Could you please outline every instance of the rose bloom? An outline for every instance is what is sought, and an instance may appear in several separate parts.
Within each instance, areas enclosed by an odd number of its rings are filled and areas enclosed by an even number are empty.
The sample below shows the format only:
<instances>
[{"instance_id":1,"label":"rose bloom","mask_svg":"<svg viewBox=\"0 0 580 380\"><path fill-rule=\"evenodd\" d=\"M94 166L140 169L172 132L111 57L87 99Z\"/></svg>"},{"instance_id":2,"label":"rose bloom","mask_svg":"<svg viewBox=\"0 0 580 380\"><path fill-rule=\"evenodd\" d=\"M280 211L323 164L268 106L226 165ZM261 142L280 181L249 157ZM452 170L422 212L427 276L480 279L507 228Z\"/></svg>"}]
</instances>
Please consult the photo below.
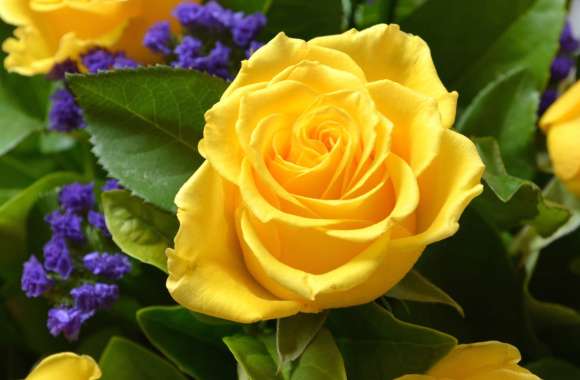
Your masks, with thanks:
<instances>
[{"instance_id":1,"label":"rose bloom","mask_svg":"<svg viewBox=\"0 0 580 380\"><path fill-rule=\"evenodd\" d=\"M457 346L453 351L441 360L425 375L407 375L399 378L396 380L541 380L540 378L518 364L521 359L519 351L511 345L499 342L491 341Z\"/></svg>"},{"instance_id":2,"label":"rose bloom","mask_svg":"<svg viewBox=\"0 0 580 380\"><path fill-rule=\"evenodd\" d=\"M125 51L129 57L143 63L152 62L157 58L144 47L142 41L147 28L157 21L171 19L171 11L181 0L0 0L0 17L6 22L16 26L14 37L6 40L3 45L3 50L9 54L4 63L7 69L22 75L33 75L49 72L54 64L77 56L92 46L101 46Z\"/></svg>"},{"instance_id":3,"label":"rose bloom","mask_svg":"<svg viewBox=\"0 0 580 380\"><path fill-rule=\"evenodd\" d=\"M450 129L455 117L457 94L448 92L439 80L425 41L400 31L397 25L378 25L363 31L352 30L343 34L317 38L307 42L280 34L246 61L220 101L207 112L204 136L199 148L206 161L180 190L176 198L180 227L173 250L168 250L168 289L177 302L194 311L243 323L366 303L377 298L394 286L413 266L427 245L455 234L459 217L469 202L482 191L480 180L484 168L473 142Z\"/></svg>"},{"instance_id":4,"label":"rose bloom","mask_svg":"<svg viewBox=\"0 0 580 380\"><path fill-rule=\"evenodd\" d=\"M62 380L66 379L71 380L98 380L101 376L101 372L97 364L90 356L84 355L80 356L70 352L66 352L52 355L42 360L24 380Z\"/></svg>"},{"instance_id":5,"label":"rose bloom","mask_svg":"<svg viewBox=\"0 0 580 380\"><path fill-rule=\"evenodd\" d=\"M580 150L578 146L580 142L580 82L577 82L547 110L540 121L540 126L547 135L547 142L549 154L552 161L555 173L572 193L580 197Z\"/></svg>"}]
</instances>

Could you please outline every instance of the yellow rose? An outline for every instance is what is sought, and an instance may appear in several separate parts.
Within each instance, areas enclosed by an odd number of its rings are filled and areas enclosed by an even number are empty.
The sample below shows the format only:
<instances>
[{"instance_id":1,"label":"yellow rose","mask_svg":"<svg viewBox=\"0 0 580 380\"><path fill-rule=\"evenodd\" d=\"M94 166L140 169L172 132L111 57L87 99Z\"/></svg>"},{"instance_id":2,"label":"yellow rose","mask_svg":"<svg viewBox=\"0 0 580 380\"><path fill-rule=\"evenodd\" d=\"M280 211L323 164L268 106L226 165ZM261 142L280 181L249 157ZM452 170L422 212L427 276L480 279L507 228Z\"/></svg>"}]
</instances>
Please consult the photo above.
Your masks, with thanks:
<instances>
[{"instance_id":1,"label":"yellow rose","mask_svg":"<svg viewBox=\"0 0 580 380\"><path fill-rule=\"evenodd\" d=\"M343 34L317 38L307 42L280 34L243 63L241 71L216 105L206 113L206 126L199 150L207 160L177 194L176 201L181 227L176 237L174 250L168 250L168 289L176 301L192 310L234 321L249 322L366 303L389 291L412 267L427 245L456 233L460 215L471 199L482 191L480 180L484 168L474 145L467 138L448 129L454 123L457 94L447 92L438 77L425 41L400 31L397 25L378 25L360 32L352 30Z\"/></svg>"},{"instance_id":2,"label":"yellow rose","mask_svg":"<svg viewBox=\"0 0 580 380\"><path fill-rule=\"evenodd\" d=\"M42 360L24 380L95 380L101 378L101 372L98 366L93 359L89 356L84 355L80 356L73 353L66 352L52 355Z\"/></svg>"},{"instance_id":3,"label":"yellow rose","mask_svg":"<svg viewBox=\"0 0 580 380\"><path fill-rule=\"evenodd\" d=\"M17 26L13 37L6 40L3 45L3 50L9 54L5 61L5 66L8 70L24 75L32 75L49 72L54 64L77 56L91 46L97 45L126 51L130 57L144 63L150 62L156 58L142 44L143 37L148 27L157 21L170 19L172 9L181 0L5 0L0 0L0 16L5 22Z\"/></svg>"},{"instance_id":4,"label":"yellow rose","mask_svg":"<svg viewBox=\"0 0 580 380\"><path fill-rule=\"evenodd\" d=\"M524 368L517 365L521 359L519 351L514 347L508 344L492 341L458 346L449 354L440 361L425 375L407 375L399 378L396 380L542 380Z\"/></svg>"},{"instance_id":5,"label":"yellow rose","mask_svg":"<svg viewBox=\"0 0 580 380\"><path fill-rule=\"evenodd\" d=\"M574 85L550 107L540 120L540 126L547 135L548 150L553 164L556 175L562 180L570 191L580 196L580 149L577 147L580 142L580 81Z\"/></svg>"}]
</instances>

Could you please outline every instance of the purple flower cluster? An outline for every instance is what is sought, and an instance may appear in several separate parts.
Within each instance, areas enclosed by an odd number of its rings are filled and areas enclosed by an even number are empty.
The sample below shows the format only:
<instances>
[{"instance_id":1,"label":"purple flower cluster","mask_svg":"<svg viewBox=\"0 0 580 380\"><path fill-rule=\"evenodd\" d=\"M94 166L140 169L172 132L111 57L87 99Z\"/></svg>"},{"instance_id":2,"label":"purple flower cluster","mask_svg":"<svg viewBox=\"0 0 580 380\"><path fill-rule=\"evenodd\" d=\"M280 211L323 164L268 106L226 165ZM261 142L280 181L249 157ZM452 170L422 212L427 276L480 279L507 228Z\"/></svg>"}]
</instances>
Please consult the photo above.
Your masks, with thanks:
<instances>
[{"instance_id":1,"label":"purple flower cluster","mask_svg":"<svg viewBox=\"0 0 580 380\"><path fill-rule=\"evenodd\" d=\"M90 73L96 73L100 71L104 71L114 69L133 69L138 67L138 64L134 61L128 58L125 53L121 52L114 53L106 49L100 48L94 48L81 56L81 61Z\"/></svg>"},{"instance_id":2,"label":"purple flower cluster","mask_svg":"<svg viewBox=\"0 0 580 380\"><path fill-rule=\"evenodd\" d=\"M145 46L154 52L165 56L167 62L175 67L198 70L227 79L231 79L233 70L237 69L235 62L248 57L259 48L262 44L255 39L266 23L266 18L261 12L248 15L241 12L237 12L224 8L218 3L211 0L204 5L186 1L176 7L173 14L184 29L183 37L173 36L169 21L160 22L152 26L146 34L143 42Z\"/></svg>"},{"instance_id":3,"label":"purple flower cluster","mask_svg":"<svg viewBox=\"0 0 580 380\"><path fill-rule=\"evenodd\" d=\"M62 88L55 91L51 97L51 108L49 112L49 129L59 132L69 132L77 129L81 129L85 127L84 116L73 95L67 88Z\"/></svg>"},{"instance_id":4,"label":"purple flower cluster","mask_svg":"<svg viewBox=\"0 0 580 380\"><path fill-rule=\"evenodd\" d=\"M111 235L106 225L104 215L96 209L96 199L93 184L73 183L62 188L58 195L59 209L48 214L45 219L51 228L52 236L43 249L44 262L42 264L34 255L24 264L21 280L21 288L29 298L52 295L51 299L59 299L58 304L49 311L47 325L51 334L56 335L62 334L69 340L76 339L83 323L94 315L98 310L111 306L119 296L118 285L106 282L122 279L131 269L131 262L125 255L118 253L113 254L94 252L91 241L85 233L92 229L94 238L103 239L99 245L105 244L112 245ZM106 191L120 188L116 180L108 180L101 190Z\"/></svg>"},{"instance_id":5,"label":"purple flower cluster","mask_svg":"<svg viewBox=\"0 0 580 380\"><path fill-rule=\"evenodd\" d=\"M563 81L567 79L574 70L576 63L576 57L580 46L580 42L574 37L570 23L566 22L560 37L560 48L558 54L551 64L551 71L550 84L543 94L541 98L539 109L539 115L543 114L555 101L559 95L558 87Z\"/></svg>"}]
</instances>

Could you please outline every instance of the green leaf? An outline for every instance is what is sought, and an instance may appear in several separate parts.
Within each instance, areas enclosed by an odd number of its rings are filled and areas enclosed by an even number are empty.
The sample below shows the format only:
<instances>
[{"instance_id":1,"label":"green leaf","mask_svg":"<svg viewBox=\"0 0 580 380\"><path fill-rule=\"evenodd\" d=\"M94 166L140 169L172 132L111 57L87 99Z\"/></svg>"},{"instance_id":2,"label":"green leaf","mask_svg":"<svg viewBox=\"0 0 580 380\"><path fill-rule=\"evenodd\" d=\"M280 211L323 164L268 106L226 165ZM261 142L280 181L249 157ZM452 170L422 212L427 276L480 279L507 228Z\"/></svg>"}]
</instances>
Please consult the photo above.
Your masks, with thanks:
<instances>
[{"instance_id":1,"label":"green leaf","mask_svg":"<svg viewBox=\"0 0 580 380\"><path fill-rule=\"evenodd\" d=\"M270 6L266 15L268 20L265 30L266 39L270 39L280 32L284 32L290 37L306 39L307 40L318 36L341 33L346 22L346 12L342 0L319 0L315 1L305 0L271 0Z\"/></svg>"},{"instance_id":2,"label":"green leaf","mask_svg":"<svg viewBox=\"0 0 580 380\"><path fill-rule=\"evenodd\" d=\"M486 219L502 228L508 228L527 223L531 223L542 236L548 236L554 233L570 219L570 212L564 207L544 199L541 189L535 183L509 175L504 166L498 144L493 138L476 138L475 142L481 157L486 166L486 170L483 177L487 186L483 195L475 200L474 205Z\"/></svg>"},{"instance_id":3,"label":"green leaf","mask_svg":"<svg viewBox=\"0 0 580 380\"><path fill-rule=\"evenodd\" d=\"M444 304L452 307L463 317L465 316L462 307L452 298L448 294L428 280L417 271L413 270L406 275L399 283L386 294L387 297L395 298L404 301L408 301L434 303Z\"/></svg>"},{"instance_id":4,"label":"green leaf","mask_svg":"<svg viewBox=\"0 0 580 380\"><path fill-rule=\"evenodd\" d=\"M499 78L484 88L469 105L458 122L456 128L459 132L470 137L494 137L498 141L502 156L508 171L516 176L528 179L532 177L534 170L534 140L537 129L536 124L539 93L535 88L533 77L521 69L517 69Z\"/></svg>"},{"instance_id":5,"label":"green leaf","mask_svg":"<svg viewBox=\"0 0 580 380\"><path fill-rule=\"evenodd\" d=\"M300 357L290 375L289 380L346 380L347 378L344 362L340 352L334 340L332 335L326 328L322 328Z\"/></svg>"},{"instance_id":6,"label":"green leaf","mask_svg":"<svg viewBox=\"0 0 580 380\"><path fill-rule=\"evenodd\" d=\"M240 378L245 377L256 380L346 380L346 373L343 360L331 334L326 328L321 328L317 334L297 361L292 365L286 365L283 371L278 371L276 359L275 338L270 335L263 335L253 336L240 334L224 338L224 341L240 365Z\"/></svg>"},{"instance_id":7,"label":"green leaf","mask_svg":"<svg viewBox=\"0 0 580 380\"><path fill-rule=\"evenodd\" d=\"M119 179L122 184L147 201L167 210L174 210L173 199L178 190L203 161L196 151L198 141L202 136L205 112L218 101L227 85L223 80L194 70L178 70L165 67L152 67L133 70L109 72L96 75L73 75L68 77L68 82L86 116L95 152L100 162L112 177Z\"/></svg>"},{"instance_id":8,"label":"green leaf","mask_svg":"<svg viewBox=\"0 0 580 380\"><path fill-rule=\"evenodd\" d=\"M399 23L410 15L428 0L375 0L373 1L361 1L359 6L357 7L355 17L356 25L358 29L363 29L379 23Z\"/></svg>"},{"instance_id":9,"label":"green leaf","mask_svg":"<svg viewBox=\"0 0 580 380\"><path fill-rule=\"evenodd\" d=\"M126 191L117 190L103 193L101 198L107 225L113 237L114 242L127 254L141 261L155 266L167 273L165 250L172 245L172 241L178 229L178 222L175 215L168 213L142 201L142 200Z\"/></svg>"},{"instance_id":10,"label":"green leaf","mask_svg":"<svg viewBox=\"0 0 580 380\"><path fill-rule=\"evenodd\" d=\"M278 319L277 324L276 342L278 357L278 361L281 367L299 358L323 325L326 319L326 313L311 314L303 313L288 318Z\"/></svg>"},{"instance_id":11,"label":"green leaf","mask_svg":"<svg viewBox=\"0 0 580 380\"><path fill-rule=\"evenodd\" d=\"M31 134L44 128L51 85L44 77L26 77L14 74L9 74L0 67L0 126L0 156L9 151Z\"/></svg>"},{"instance_id":12,"label":"green leaf","mask_svg":"<svg viewBox=\"0 0 580 380\"><path fill-rule=\"evenodd\" d=\"M535 374L544 380L561 380L580 379L580 368L577 367L565 361L555 358L545 358L535 362L529 363L526 367Z\"/></svg>"},{"instance_id":13,"label":"green leaf","mask_svg":"<svg viewBox=\"0 0 580 380\"><path fill-rule=\"evenodd\" d=\"M0 255L0 273L7 279L15 280L21 271L15 268L21 264L23 256L26 252L27 220L30 211L38 199L45 193L59 186L80 180L78 174L62 172L49 175L39 180L3 204L0 208L0 245L3 251Z\"/></svg>"},{"instance_id":14,"label":"green leaf","mask_svg":"<svg viewBox=\"0 0 580 380\"><path fill-rule=\"evenodd\" d=\"M185 373L199 380L214 380L231 379L235 377L236 369L229 353L221 338L233 334L240 330L239 326L229 322L215 319L202 318L197 314L178 306L172 307L165 307L155 306L139 310L137 317L138 321L143 331L152 344Z\"/></svg>"},{"instance_id":15,"label":"green leaf","mask_svg":"<svg viewBox=\"0 0 580 380\"><path fill-rule=\"evenodd\" d=\"M285 380L277 369L277 365L274 358L270 353L275 349L275 338L272 336L252 336L239 334L223 338L224 342L234 356L236 360L242 368L242 372L251 379L262 380Z\"/></svg>"},{"instance_id":16,"label":"green leaf","mask_svg":"<svg viewBox=\"0 0 580 380\"><path fill-rule=\"evenodd\" d=\"M99 361L99 365L103 374L101 380L187 380L178 370L165 360L156 354L129 340L117 337L113 337L105 349Z\"/></svg>"},{"instance_id":17,"label":"green leaf","mask_svg":"<svg viewBox=\"0 0 580 380\"><path fill-rule=\"evenodd\" d=\"M221 0L220 4L225 7L237 11L241 11L248 14L251 13L260 12L265 13L268 9L272 1L273 0Z\"/></svg>"},{"instance_id":18,"label":"green leaf","mask_svg":"<svg viewBox=\"0 0 580 380\"><path fill-rule=\"evenodd\" d=\"M330 312L327 324L334 336L343 355L347 367L348 378L371 380L387 380L413 373L423 373L455 347L456 343L455 338L440 332L424 327L403 322L397 319L390 313L376 304L367 305L344 309L337 309Z\"/></svg>"},{"instance_id":19,"label":"green leaf","mask_svg":"<svg viewBox=\"0 0 580 380\"><path fill-rule=\"evenodd\" d=\"M542 89L548 78L551 61L557 51L559 38L565 15L565 0L515 0L511 1L497 0L476 1L454 0L429 0L402 23L402 30L418 35L427 41L430 47L439 73L444 83L450 88L459 91L461 104L468 104L479 91L497 78L498 74L509 72L517 67L525 67L533 76L536 89Z\"/></svg>"}]
</instances>

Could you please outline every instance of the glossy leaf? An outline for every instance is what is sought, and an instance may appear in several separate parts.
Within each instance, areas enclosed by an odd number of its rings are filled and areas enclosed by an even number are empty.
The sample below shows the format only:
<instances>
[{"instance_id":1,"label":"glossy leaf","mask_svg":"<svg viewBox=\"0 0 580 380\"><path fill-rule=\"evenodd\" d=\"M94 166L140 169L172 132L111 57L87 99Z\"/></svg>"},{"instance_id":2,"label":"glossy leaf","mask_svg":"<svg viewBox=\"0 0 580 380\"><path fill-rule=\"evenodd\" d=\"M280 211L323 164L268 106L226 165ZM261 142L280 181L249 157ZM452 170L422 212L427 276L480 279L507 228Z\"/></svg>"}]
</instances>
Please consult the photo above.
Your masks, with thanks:
<instances>
[{"instance_id":1,"label":"glossy leaf","mask_svg":"<svg viewBox=\"0 0 580 380\"><path fill-rule=\"evenodd\" d=\"M522 69L517 69L499 78L485 87L476 97L466 109L456 125L456 129L463 134L472 137L493 137L498 141L502 156L508 172L516 176L528 179L532 177L534 169L534 140L537 130L536 117L539 100L539 93L535 88L533 77Z\"/></svg>"},{"instance_id":2,"label":"glossy leaf","mask_svg":"<svg viewBox=\"0 0 580 380\"><path fill-rule=\"evenodd\" d=\"M163 358L152 352L133 342L123 338L113 337L102 354L99 363L103 375L100 380L142 380L146 379L181 380L186 380L186 377L182 375L179 371Z\"/></svg>"},{"instance_id":3,"label":"glossy leaf","mask_svg":"<svg viewBox=\"0 0 580 380\"><path fill-rule=\"evenodd\" d=\"M344 361L331 333L326 328L322 328L308 346L295 365L288 380L346 380L347 378Z\"/></svg>"},{"instance_id":4,"label":"glossy leaf","mask_svg":"<svg viewBox=\"0 0 580 380\"><path fill-rule=\"evenodd\" d=\"M483 195L475 200L474 204L485 218L503 228L508 228L528 223L532 224L542 236L548 236L554 233L570 219L570 213L566 208L545 199L540 188L535 183L509 175L504 166L498 144L493 138L479 138L475 141L481 157L487 167L483 177L487 186Z\"/></svg>"},{"instance_id":5,"label":"glossy leaf","mask_svg":"<svg viewBox=\"0 0 580 380\"><path fill-rule=\"evenodd\" d=\"M326 319L326 313L311 314L304 313L291 317L278 319L276 333L276 344L278 355L278 362L283 366L299 358L323 325Z\"/></svg>"},{"instance_id":6,"label":"glossy leaf","mask_svg":"<svg viewBox=\"0 0 580 380\"><path fill-rule=\"evenodd\" d=\"M464 311L460 305L444 291L435 285L417 271L413 270L406 275L399 283L386 294L387 297L395 298L404 301L409 301L433 303L438 303L447 305L453 308L464 318Z\"/></svg>"},{"instance_id":7,"label":"glossy leaf","mask_svg":"<svg viewBox=\"0 0 580 380\"><path fill-rule=\"evenodd\" d=\"M456 341L453 337L428 328L403 322L397 319L389 312L375 303L361 306L344 309L337 309L330 312L327 324L334 336L343 355L347 370L348 378L356 379L377 380L393 379L411 373L423 373L455 347Z\"/></svg>"},{"instance_id":8,"label":"glossy leaf","mask_svg":"<svg viewBox=\"0 0 580 380\"><path fill-rule=\"evenodd\" d=\"M272 0L266 15L268 19L265 32L266 40L271 38L280 32L285 32L288 36L296 38L309 39L319 36L340 33L346 23L346 14L343 2L342 0L320 0L316 1L304 0Z\"/></svg>"},{"instance_id":9,"label":"glossy leaf","mask_svg":"<svg viewBox=\"0 0 580 380\"><path fill-rule=\"evenodd\" d=\"M109 72L96 75L71 75L68 82L84 112L88 121L88 130L92 136L94 151L100 162L112 177L119 179L123 185L147 201L167 210L174 210L173 199L179 188L191 175L203 160L197 153L197 144L202 135L204 123L204 114L220 97L227 85L223 80L192 70L179 70L163 67L154 67L134 70Z\"/></svg>"},{"instance_id":10,"label":"glossy leaf","mask_svg":"<svg viewBox=\"0 0 580 380\"><path fill-rule=\"evenodd\" d=\"M402 30L418 35L427 41L431 49L437 69L444 82L449 88L460 91L460 104L468 104L480 91L500 75L523 65L532 75L537 89L542 89L547 81L551 62L558 48L558 43L565 16L565 0L515 0L511 1L497 0L476 1L454 0L429 0L401 24Z\"/></svg>"},{"instance_id":11,"label":"glossy leaf","mask_svg":"<svg viewBox=\"0 0 580 380\"><path fill-rule=\"evenodd\" d=\"M137 315L138 321L143 331L152 344L185 373L199 380L213 380L230 379L234 377L236 369L229 353L222 341L222 337L236 333L241 329L238 325L213 318L205 317L178 306L172 307L153 306L140 310Z\"/></svg>"},{"instance_id":12,"label":"glossy leaf","mask_svg":"<svg viewBox=\"0 0 580 380\"><path fill-rule=\"evenodd\" d=\"M221 0L220 4L225 7L237 11L241 11L248 14L251 13L260 12L265 13L268 9L272 1L273 0Z\"/></svg>"},{"instance_id":13,"label":"glossy leaf","mask_svg":"<svg viewBox=\"0 0 580 380\"><path fill-rule=\"evenodd\" d=\"M111 191L102 193L102 203L107 225L112 235L114 242L127 254L143 262L153 265L166 272L167 268L165 250L171 245L178 228L178 222L175 215L166 212L133 196L127 191Z\"/></svg>"},{"instance_id":14,"label":"glossy leaf","mask_svg":"<svg viewBox=\"0 0 580 380\"><path fill-rule=\"evenodd\" d=\"M580 379L580 368L560 359L552 358L545 358L538 361L527 364L527 368L542 379L545 380L561 380Z\"/></svg>"},{"instance_id":15,"label":"glossy leaf","mask_svg":"<svg viewBox=\"0 0 580 380\"><path fill-rule=\"evenodd\" d=\"M272 336L259 336L243 335L239 334L223 338L224 342L232 353L242 369L242 372L251 379L270 380L285 380L280 372L278 372L278 367L274 357L269 353L275 350L275 338Z\"/></svg>"}]
</instances>

